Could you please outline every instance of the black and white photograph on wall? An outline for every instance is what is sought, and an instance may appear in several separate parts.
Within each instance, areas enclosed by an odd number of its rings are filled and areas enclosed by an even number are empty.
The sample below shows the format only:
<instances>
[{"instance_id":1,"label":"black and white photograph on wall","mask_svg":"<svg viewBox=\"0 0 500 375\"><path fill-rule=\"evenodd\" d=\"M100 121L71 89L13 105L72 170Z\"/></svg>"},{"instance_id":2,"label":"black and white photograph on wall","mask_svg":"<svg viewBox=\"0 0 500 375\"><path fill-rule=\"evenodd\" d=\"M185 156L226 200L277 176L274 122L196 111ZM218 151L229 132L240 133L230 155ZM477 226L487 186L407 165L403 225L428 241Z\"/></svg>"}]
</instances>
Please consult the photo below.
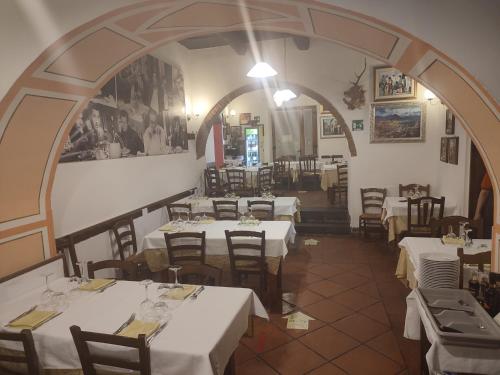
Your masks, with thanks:
<instances>
[{"instance_id":1,"label":"black and white photograph on wall","mask_svg":"<svg viewBox=\"0 0 500 375\"><path fill-rule=\"evenodd\" d=\"M441 138L440 153L440 161L447 163L448 161L448 138L444 137Z\"/></svg>"},{"instance_id":2,"label":"black and white photograph on wall","mask_svg":"<svg viewBox=\"0 0 500 375\"><path fill-rule=\"evenodd\" d=\"M345 137L344 131L342 127L336 118L330 114L325 115L320 115L320 138L334 138Z\"/></svg>"},{"instance_id":3,"label":"black and white photograph on wall","mask_svg":"<svg viewBox=\"0 0 500 375\"><path fill-rule=\"evenodd\" d=\"M185 152L188 150L187 124L185 113L185 99L183 74L179 68L161 61L147 54L126 67L102 87L99 94L94 97L83 111L70 132L59 162L111 159L125 157L146 156Z\"/></svg>"},{"instance_id":4,"label":"black and white photograph on wall","mask_svg":"<svg viewBox=\"0 0 500 375\"><path fill-rule=\"evenodd\" d=\"M459 141L459 137L448 137L447 140L448 140L447 151L448 157L447 155L448 161L448 163L458 165L458 153Z\"/></svg>"},{"instance_id":5,"label":"black and white photograph on wall","mask_svg":"<svg viewBox=\"0 0 500 375\"><path fill-rule=\"evenodd\" d=\"M454 135L455 133L455 117L451 111L452 110L447 109L446 112L446 117L445 134L450 135Z\"/></svg>"},{"instance_id":6,"label":"black and white photograph on wall","mask_svg":"<svg viewBox=\"0 0 500 375\"><path fill-rule=\"evenodd\" d=\"M364 129L364 124L363 120L352 120L352 130L355 131L363 131Z\"/></svg>"}]
</instances>

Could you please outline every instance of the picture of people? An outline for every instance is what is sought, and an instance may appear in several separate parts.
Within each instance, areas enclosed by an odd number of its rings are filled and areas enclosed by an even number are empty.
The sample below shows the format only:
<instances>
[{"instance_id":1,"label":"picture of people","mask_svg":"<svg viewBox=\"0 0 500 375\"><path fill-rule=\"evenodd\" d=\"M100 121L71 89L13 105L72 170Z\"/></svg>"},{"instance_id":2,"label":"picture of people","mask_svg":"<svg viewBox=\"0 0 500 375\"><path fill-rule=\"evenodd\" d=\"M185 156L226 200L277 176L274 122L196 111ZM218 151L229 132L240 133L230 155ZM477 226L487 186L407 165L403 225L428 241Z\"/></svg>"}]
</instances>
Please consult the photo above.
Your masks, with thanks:
<instances>
[{"instance_id":1,"label":"picture of people","mask_svg":"<svg viewBox=\"0 0 500 375\"><path fill-rule=\"evenodd\" d=\"M177 67L163 62L154 57L147 55L137 60L125 68L103 86L99 94L93 98L81 114L71 130L59 162L66 162L126 157L157 155L184 152L188 150L186 117L184 111L185 105L184 82L182 71Z\"/></svg>"},{"instance_id":2,"label":"picture of people","mask_svg":"<svg viewBox=\"0 0 500 375\"><path fill-rule=\"evenodd\" d=\"M324 115L320 117L320 138L332 138L343 137L345 136L343 128L337 120L333 115Z\"/></svg>"},{"instance_id":3,"label":"picture of people","mask_svg":"<svg viewBox=\"0 0 500 375\"><path fill-rule=\"evenodd\" d=\"M440 153L440 161L447 163L448 161L448 138L444 137L441 138Z\"/></svg>"},{"instance_id":4,"label":"picture of people","mask_svg":"<svg viewBox=\"0 0 500 375\"><path fill-rule=\"evenodd\" d=\"M448 163L458 165L458 155L459 137L448 137L448 144L447 149L448 157L447 155L448 161Z\"/></svg>"},{"instance_id":5,"label":"picture of people","mask_svg":"<svg viewBox=\"0 0 500 375\"><path fill-rule=\"evenodd\" d=\"M446 112L446 118L445 133L448 135L453 135L455 132L455 117L451 111L452 110L447 109Z\"/></svg>"},{"instance_id":6,"label":"picture of people","mask_svg":"<svg viewBox=\"0 0 500 375\"><path fill-rule=\"evenodd\" d=\"M379 67L374 69L374 101L387 100L412 99L416 98L416 85L414 80L396 69L389 67L383 68Z\"/></svg>"}]
</instances>

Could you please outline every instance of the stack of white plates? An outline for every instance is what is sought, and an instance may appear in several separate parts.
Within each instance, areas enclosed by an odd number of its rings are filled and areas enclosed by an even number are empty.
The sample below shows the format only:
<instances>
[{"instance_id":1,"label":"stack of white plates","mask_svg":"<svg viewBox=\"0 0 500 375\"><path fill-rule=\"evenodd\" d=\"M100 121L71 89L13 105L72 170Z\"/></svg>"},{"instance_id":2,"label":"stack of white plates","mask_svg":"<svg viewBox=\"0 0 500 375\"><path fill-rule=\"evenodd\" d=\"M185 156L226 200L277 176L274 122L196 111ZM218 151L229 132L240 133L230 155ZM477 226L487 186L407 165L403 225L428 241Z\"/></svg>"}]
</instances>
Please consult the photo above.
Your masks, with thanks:
<instances>
[{"instance_id":1,"label":"stack of white plates","mask_svg":"<svg viewBox=\"0 0 500 375\"><path fill-rule=\"evenodd\" d=\"M423 288L458 288L459 282L459 270L460 264L459 257L455 255L434 253L423 253L420 255L419 274L419 286Z\"/></svg>"}]
</instances>

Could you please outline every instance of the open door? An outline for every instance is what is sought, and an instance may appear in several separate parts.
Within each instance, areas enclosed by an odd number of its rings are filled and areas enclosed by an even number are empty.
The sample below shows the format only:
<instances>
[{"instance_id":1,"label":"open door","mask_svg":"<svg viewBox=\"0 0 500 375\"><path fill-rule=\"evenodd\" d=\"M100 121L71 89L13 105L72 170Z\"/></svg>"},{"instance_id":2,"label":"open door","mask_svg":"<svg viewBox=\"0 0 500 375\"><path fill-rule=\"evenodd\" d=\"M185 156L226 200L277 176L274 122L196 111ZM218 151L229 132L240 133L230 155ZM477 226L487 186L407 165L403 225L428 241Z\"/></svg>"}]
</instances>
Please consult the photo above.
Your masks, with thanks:
<instances>
[{"instance_id":1,"label":"open door","mask_svg":"<svg viewBox=\"0 0 500 375\"><path fill-rule=\"evenodd\" d=\"M483 161L475 145L471 142L469 190L469 210L468 217L473 218L474 217L478 199L481 188L481 183L486 171ZM491 231L493 224L493 194L489 194L488 200L482 212L484 227L484 233L486 238L491 238Z\"/></svg>"}]
</instances>

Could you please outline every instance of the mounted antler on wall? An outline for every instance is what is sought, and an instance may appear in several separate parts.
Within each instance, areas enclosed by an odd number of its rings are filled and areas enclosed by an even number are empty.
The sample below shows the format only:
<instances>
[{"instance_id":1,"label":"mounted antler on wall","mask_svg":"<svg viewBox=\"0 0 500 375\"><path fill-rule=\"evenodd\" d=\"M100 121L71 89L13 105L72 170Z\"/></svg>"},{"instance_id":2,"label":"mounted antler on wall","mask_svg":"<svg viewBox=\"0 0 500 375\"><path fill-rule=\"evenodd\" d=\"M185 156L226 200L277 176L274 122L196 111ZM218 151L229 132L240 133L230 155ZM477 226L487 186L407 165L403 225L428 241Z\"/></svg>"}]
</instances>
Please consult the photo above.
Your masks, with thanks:
<instances>
[{"instance_id":1,"label":"mounted antler on wall","mask_svg":"<svg viewBox=\"0 0 500 375\"><path fill-rule=\"evenodd\" d=\"M351 82L354 85L344 92L344 96L343 101L347 106L349 110L359 109L365 105L365 91L361 85L358 84L367 67L366 58L365 58L363 71L358 75L354 74L357 77L356 82Z\"/></svg>"}]
</instances>

